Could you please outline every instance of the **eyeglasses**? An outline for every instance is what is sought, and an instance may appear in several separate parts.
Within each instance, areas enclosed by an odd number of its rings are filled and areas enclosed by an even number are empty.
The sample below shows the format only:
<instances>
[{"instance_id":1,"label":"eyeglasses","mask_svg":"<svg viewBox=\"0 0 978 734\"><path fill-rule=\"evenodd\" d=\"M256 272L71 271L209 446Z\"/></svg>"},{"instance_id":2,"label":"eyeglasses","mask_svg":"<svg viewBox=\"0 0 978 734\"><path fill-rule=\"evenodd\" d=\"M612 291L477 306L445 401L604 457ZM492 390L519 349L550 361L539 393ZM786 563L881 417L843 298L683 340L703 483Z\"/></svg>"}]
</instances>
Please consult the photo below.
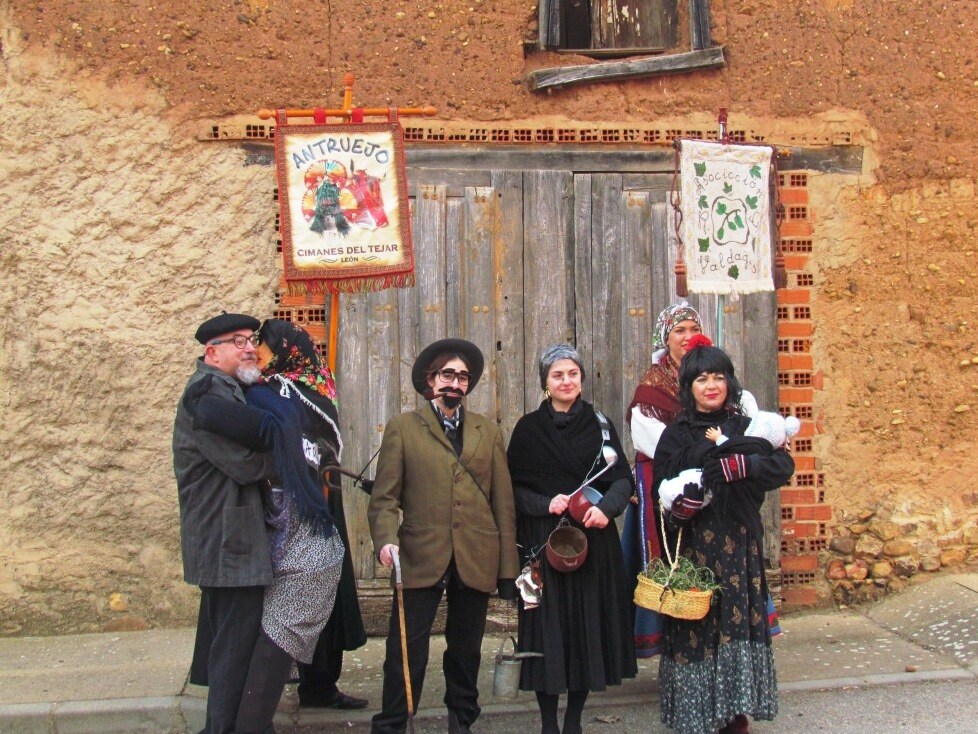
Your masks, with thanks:
<instances>
[{"instance_id":1,"label":"eyeglasses","mask_svg":"<svg viewBox=\"0 0 978 734\"><path fill-rule=\"evenodd\" d=\"M253 334L249 336L237 335L227 339L223 339L213 340L208 343L211 345L219 345L227 343L233 343L236 348L240 350L245 348L246 344L249 343L256 348L261 344L259 334Z\"/></svg>"},{"instance_id":2,"label":"eyeglasses","mask_svg":"<svg viewBox=\"0 0 978 734\"><path fill-rule=\"evenodd\" d=\"M460 386L466 386L469 384L471 377L470 373L462 371L456 371L452 369L442 369L435 372L440 381L446 384L450 384L457 379Z\"/></svg>"}]
</instances>

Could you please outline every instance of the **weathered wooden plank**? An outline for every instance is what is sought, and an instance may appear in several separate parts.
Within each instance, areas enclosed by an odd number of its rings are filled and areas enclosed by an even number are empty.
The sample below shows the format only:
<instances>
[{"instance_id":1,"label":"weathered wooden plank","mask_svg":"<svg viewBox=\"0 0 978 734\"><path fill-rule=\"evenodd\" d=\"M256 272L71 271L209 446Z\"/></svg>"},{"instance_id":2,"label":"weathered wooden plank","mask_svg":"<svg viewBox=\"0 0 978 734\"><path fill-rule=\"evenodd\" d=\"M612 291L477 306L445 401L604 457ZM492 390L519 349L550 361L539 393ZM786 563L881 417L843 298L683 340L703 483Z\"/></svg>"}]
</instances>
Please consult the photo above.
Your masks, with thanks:
<instances>
[{"instance_id":1,"label":"weathered wooden plank","mask_svg":"<svg viewBox=\"0 0 978 734\"><path fill-rule=\"evenodd\" d=\"M497 416L497 402L495 392L497 371L495 341L494 254L493 241L498 202L494 189L487 187L468 188L462 203L462 235L460 245L460 272L461 280L459 317L461 321L460 336L476 344L483 353L485 360L484 376L476 390L466 401L469 408L494 420Z\"/></svg>"},{"instance_id":2,"label":"weathered wooden plank","mask_svg":"<svg viewBox=\"0 0 978 734\"><path fill-rule=\"evenodd\" d=\"M494 309L496 317L496 393L499 401L498 418L507 439L519 418L529 409L536 406L524 406L524 393L526 378L524 374L523 313L524 284L523 271L523 197L522 174L518 172L493 172L492 185L498 200L496 220L493 236Z\"/></svg>"},{"instance_id":3,"label":"weathered wooden plank","mask_svg":"<svg viewBox=\"0 0 978 734\"><path fill-rule=\"evenodd\" d=\"M674 153L671 147L639 147L603 146L565 145L544 148L531 145L466 146L462 148L437 145L407 147L408 175L413 176L414 166L455 168L466 165L493 170L520 170L541 169L586 172L672 171L674 167Z\"/></svg>"},{"instance_id":4,"label":"weathered wooden plank","mask_svg":"<svg viewBox=\"0 0 978 734\"><path fill-rule=\"evenodd\" d=\"M414 237L416 250L415 288L417 303L415 312L407 325L416 324L412 334L402 345L401 361L403 376L401 383L402 399L402 409L411 409L421 404L422 398L414 391L410 379L410 371L414 359L423 348L446 334L446 287L447 209L448 205L447 185L427 185L422 187L415 205L416 212Z\"/></svg>"},{"instance_id":5,"label":"weathered wooden plank","mask_svg":"<svg viewBox=\"0 0 978 734\"><path fill-rule=\"evenodd\" d=\"M776 293L772 292L752 294L742 300L744 330L743 334L744 352L748 357L744 366L744 383L754 394L761 409L777 412L778 406L777 360ZM769 566L777 567L780 554L781 527L780 498L779 490L767 493L762 510L762 518L765 530L764 543L764 554Z\"/></svg>"},{"instance_id":6,"label":"weathered wooden plank","mask_svg":"<svg viewBox=\"0 0 978 734\"><path fill-rule=\"evenodd\" d=\"M710 15L709 0L690 0L690 21L691 45L693 50L707 49L712 46L712 41L710 27Z\"/></svg>"},{"instance_id":7,"label":"weathered wooden plank","mask_svg":"<svg viewBox=\"0 0 978 734\"><path fill-rule=\"evenodd\" d=\"M592 211L591 300L594 319L592 343L593 373L588 377L593 401L597 409L604 411L612 422L620 427L622 410L621 361L622 326L622 279L624 200L621 188L621 175L602 174L592 177Z\"/></svg>"},{"instance_id":8,"label":"weathered wooden plank","mask_svg":"<svg viewBox=\"0 0 978 734\"><path fill-rule=\"evenodd\" d=\"M567 171L533 171L524 173L524 316L525 342L524 367L526 376L525 401L527 406L535 406L540 395L539 382L528 378L536 373L536 360L544 347L559 341L573 341L575 330L574 317L575 311L573 245L573 176Z\"/></svg>"},{"instance_id":9,"label":"weathered wooden plank","mask_svg":"<svg viewBox=\"0 0 978 734\"><path fill-rule=\"evenodd\" d=\"M538 0L538 22L539 26L538 39L538 44L541 49L554 48L560 46L561 30L561 11L562 0Z\"/></svg>"},{"instance_id":10,"label":"weathered wooden plank","mask_svg":"<svg viewBox=\"0 0 978 734\"><path fill-rule=\"evenodd\" d=\"M637 3L632 0L597 0L591 4L596 11L592 25L596 31L596 37L592 43L595 48L624 48L647 49L651 47L668 48L675 44L678 19L677 8L677 0L649 0Z\"/></svg>"},{"instance_id":11,"label":"weathered wooden plank","mask_svg":"<svg viewBox=\"0 0 978 734\"><path fill-rule=\"evenodd\" d=\"M341 434L344 442L343 465L360 469L379 444L380 434L364 418L368 413L369 396L363 378L369 372L367 295L363 294L341 296L340 328L338 338L337 383ZM374 555L366 518L367 496L353 489L349 480L344 479L342 488L355 575L359 578L372 578L374 574Z\"/></svg>"},{"instance_id":12,"label":"weathered wooden plank","mask_svg":"<svg viewBox=\"0 0 978 734\"><path fill-rule=\"evenodd\" d=\"M651 45L650 46L636 47L606 48L554 49L557 54L585 56L598 59L624 58L641 55L660 54L667 50L667 46Z\"/></svg>"},{"instance_id":13,"label":"weathered wooden plank","mask_svg":"<svg viewBox=\"0 0 978 734\"><path fill-rule=\"evenodd\" d=\"M574 218L575 318L575 344L583 360L586 375L594 375L594 315L591 295L593 287L591 267L593 235L592 226L592 192L593 176L586 174L574 176ZM586 379L582 390L583 398L593 403L593 380Z\"/></svg>"},{"instance_id":14,"label":"weathered wooden plank","mask_svg":"<svg viewBox=\"0 0 978 734\"><path fill-rule=\"evenodd\" d=\"M460 310L462 306L461 245L465 226L462 214L462 198L451 197L447 200L446 219L446 241L445 260L446 295L445 308L446 312L445 337L456 337L461 335L462 325Z\"/></svg>"},{"instance_id":15,"label":"weathered wooden plank","mask_svg":"<svg viewBox=\"0 0 978 734\"><path fill-rule=\"evenodd\" d=\"M634 454L630 433L624 421L624 411L633 396L635 388L647 369L651 360L651 334L655 316L652 307L651 278L653 263L652 253L656 221L652 215L652 194L647 191L629 191L622 194L625 200L623 245L621 254L622 262L622 306L620 318L622 323L621 350L621 392L620 417L616 423L626 452L629 461Z\"/></svg>"},{"instance_id":16,"label":"weathered wooden plank","mask_svg":"<svg viewBox=\"0 0 978 734\"><path fill-rule=\"evenodd\" d=\"M541 69L530 72L526 75L527 83L531 91L537 91L558 88L586 82L622 80L719 68L725 65L722 46L713 47L682 53L621 62L602 62L590 65L579 65L547 69Z\"/></svg>"},{"instance_id":17,"label":"weathered wooden plank","mask_svg":"<svg viewBox=\"0 0 978 734\"><path fill-rule=\"evenodd\" d=\"M636 146L606 145L601 146L563 145L556 148L530 145L489 146L477 145L458 147L439 145L411 145L406 150L409 178L414 176L415 167L434 169L441 167L454 169L463 166L494 170L519 170L542 169L565 170L577 173L600 172L638 173L643 172L672 172L674 165L674 152L669 146ZM836 145L823 147L801 147L779 146L779 150L788 150L790 155L779 160L779 171L807 170L857 175L862 172L863 147L856 145ZM449 195L462 195L452 190Z\"/></svg>"},{"instance_id":18,"label":"weathered wooden plank","mask_svg":"<svg viewBox=\"0 0 978 734\"><path fill-rule=\"evenodd\" d=\"M460 197L464 195L464 190L469 187L480 186L486 186L490 184L490 176L487 170L462 168L454 169L430 169L412 166L408 173L408 192L411 197L416 196L420 187L434 185L445 186L448 197Z\"/></svg>"},{"instance_id":19,"label":"weathered wooden plank","mask_svg":"<svg viewBox=\"0 0 978 734\"><path fill-rule=\"evenodd\" d=\"M779 158L778 167L780 171L807 170L829 173L851 174L855 175L862 172L864 150L862 146L850 145L839 145L820 148L787 147L790 155L785 158Z\"/></svg>"}]
</instances>

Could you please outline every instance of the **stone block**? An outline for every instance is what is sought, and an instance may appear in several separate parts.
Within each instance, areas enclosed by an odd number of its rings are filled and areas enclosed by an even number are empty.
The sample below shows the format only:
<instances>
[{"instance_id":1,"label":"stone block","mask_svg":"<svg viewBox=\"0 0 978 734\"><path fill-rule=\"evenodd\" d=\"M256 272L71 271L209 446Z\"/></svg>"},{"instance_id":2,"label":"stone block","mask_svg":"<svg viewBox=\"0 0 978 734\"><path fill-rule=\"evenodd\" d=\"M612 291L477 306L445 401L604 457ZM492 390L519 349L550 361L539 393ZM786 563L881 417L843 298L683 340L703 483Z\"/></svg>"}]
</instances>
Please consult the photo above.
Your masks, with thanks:
<instances>
[{"instance_id":1,"label":"stone block","mask_svg":"<svg viewBox=\"0 0 978 734\"><path fill-rule=\"evenodd\" d=\"M885 542L882 549L883 554L889 557L894 557L907 556L914 550L914 546L910 541L903 539L896 539Z\"/></svg>"},{"instance_id":2,"label":"stone block","mask_svg":"<svg viewBox=\"0 0 978 734\"><path fill-rule=\"evenodd\" d=\"M865 560L859 559L853 563L846 565L845 569L847 578L857 581L861 581L867 578L869 574L869 568L867 563Z\"/></svg>"},{"instance_id":3,"label":"stone block","mask_svg":"<svg viewBox=\"0 0 978 734\"><path fill-rule=\"evenodd\" d=\"M909 577L915 574L918 569L918 564L916 560L909 556L903 556L893 559L894 575L900 577Z\"/></svg>"},{"instance_id":4,"label":"stone block","mask_svg":"<svg viewBox=\"0 0 978 734\"><path fill-rule=\"evenodd\" d=\"M829 549L834 552L843 555L850 556L854 553L856 546L856 540L852 537L833 537L830 542Z\"/></svg>"},{"instance_id":5,"label":"stone block","mask_svg":"<svg viewBox=\"0 0 978 734\"><path fill-rule=\"evenodd\" d=\"M880 521L875 521L869 524L869 531L885 542L892 540L900 534L900 529L897 523Z\"/></svg>"},{"instance_id":6,"label":"stone block","mask_svg":"<svg viewBox=\"0 0 978 734\"><path fill-rule=\"evenodd\" d=\"M872 569L872 577L880 579L887 579L893 575L894 567L889 561L883 560L873 564Z\"/></svg>"},{"instance_id":7,"label":"stone block","mask_svg":"<svg viewBox=\"0 0 978 734\"><path fill-rule=\"evenodd\" d=\"M964 563L967 556L966 550L962 548L949 548L941 551L940 556L940 561L943 566L955 566Z\"/></svg>"},{"instance_id":8,"label":"stone block","mask_svg":"<svg viewBox=\"0 0 978 734\"><path fill-rule=\"evenodd\" d=\"M883 551L883 542L871 534L865 534L860 536L857 542L855 552L856 557L868 560L873 560L879 557Z\"/></svg>"},{"instance_id":9,"label":"stone block","mask_svg":"<svg viewBox=\"0 0 978 734\"><path fill-rule=\"evenodd\" d=\"M847 577L847 572L845 564L840 559L834 559L828 563L825 573L826 578L833 580L840 580Z\"/></svg>"}]
</instances>

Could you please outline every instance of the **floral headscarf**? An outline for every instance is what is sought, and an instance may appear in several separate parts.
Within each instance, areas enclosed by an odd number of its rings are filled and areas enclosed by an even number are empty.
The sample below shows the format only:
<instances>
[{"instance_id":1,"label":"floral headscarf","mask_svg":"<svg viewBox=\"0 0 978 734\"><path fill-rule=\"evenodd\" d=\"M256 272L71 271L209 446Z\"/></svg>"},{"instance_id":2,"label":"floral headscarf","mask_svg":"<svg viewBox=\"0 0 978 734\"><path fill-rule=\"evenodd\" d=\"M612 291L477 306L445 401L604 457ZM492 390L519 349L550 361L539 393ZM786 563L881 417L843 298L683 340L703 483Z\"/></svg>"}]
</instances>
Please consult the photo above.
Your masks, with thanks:
<instances>
[{"instance_id":1,"label":"floral headscarf","mask_svg":"<svg viewBox=\"0 0 978 734\"><path fill-rule=\"evenodd\" d=\"M665 349L669 334L676 325L684 321L691 320L702 326L699 313L684 300L666 308L659 314L653 331L652 342L653 351Z\"/></svg>"},{"instance_id":2,"label":"floral headscarf","mask_svg":"<svg viewBox=\"0 0 978 734\"><path fill-rule=\"evenodd\" d=\"M280 375L305 388L314 395L306 397L319 397L317 403L329 401L334 412L337 406L337 396L334 378L327 365L323 364L309 334L301 328L290 322L279 319L269 319L264 322L259 332L261 343L266 344L274 355L262 371L264 379L269 382L275 375Z\"/></svg>"}]
</instances>

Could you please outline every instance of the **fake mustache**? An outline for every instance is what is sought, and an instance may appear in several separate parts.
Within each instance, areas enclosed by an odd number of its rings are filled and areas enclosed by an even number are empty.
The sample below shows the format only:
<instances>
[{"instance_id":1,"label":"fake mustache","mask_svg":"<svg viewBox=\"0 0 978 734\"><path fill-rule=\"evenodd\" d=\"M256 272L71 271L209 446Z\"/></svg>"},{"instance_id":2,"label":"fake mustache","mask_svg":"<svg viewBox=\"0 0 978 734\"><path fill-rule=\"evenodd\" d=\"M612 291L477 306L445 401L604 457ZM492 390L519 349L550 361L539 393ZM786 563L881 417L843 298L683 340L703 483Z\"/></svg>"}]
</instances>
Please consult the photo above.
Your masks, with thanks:
<instances>
[{"instance_id":1,"label":"fake mustache","mask_svg":"<svg viewBox=\"0 0 978 734\"><path fill-rule=\"evenodd\" d=\"M455 401L460 400L465 396L465 392L459 388L451 386L447 386L440 389L437 393L431 388L426 389L424 395L425 399L430 400L440 397L444 399L450 399Z\"/></svg>"}]
</instances>

